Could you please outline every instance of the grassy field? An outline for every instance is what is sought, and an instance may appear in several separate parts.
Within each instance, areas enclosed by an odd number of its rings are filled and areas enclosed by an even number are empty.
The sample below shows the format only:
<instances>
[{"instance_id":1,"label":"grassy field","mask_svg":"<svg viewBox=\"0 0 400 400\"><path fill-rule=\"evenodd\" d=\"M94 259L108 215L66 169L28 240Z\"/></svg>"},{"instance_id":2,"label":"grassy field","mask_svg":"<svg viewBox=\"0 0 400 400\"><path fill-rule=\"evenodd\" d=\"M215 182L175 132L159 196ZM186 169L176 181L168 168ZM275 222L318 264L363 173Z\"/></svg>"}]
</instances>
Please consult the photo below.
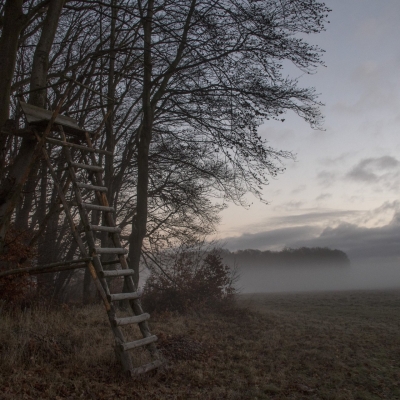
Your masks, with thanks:
<instances>
[{"instance_id":1,"label":"grassy field","mask_svg":"<svg viewBox=\"0 0 400 400\"><path fill-rule=\"evenodd\" d=\"M361 291L312 294L272 294L242 295L238 297L239 308L194 313L184 316L173 314L152 315L152 331L160 337L159 346L169 361L167 369L134 379L123 378L114 358L111 333L101 307L72 308L64 307L57 310L36 310L11 314L2 312L0 318L0 399L239 399L400 399L400 291Z\"/></svg>"}]
</instances>

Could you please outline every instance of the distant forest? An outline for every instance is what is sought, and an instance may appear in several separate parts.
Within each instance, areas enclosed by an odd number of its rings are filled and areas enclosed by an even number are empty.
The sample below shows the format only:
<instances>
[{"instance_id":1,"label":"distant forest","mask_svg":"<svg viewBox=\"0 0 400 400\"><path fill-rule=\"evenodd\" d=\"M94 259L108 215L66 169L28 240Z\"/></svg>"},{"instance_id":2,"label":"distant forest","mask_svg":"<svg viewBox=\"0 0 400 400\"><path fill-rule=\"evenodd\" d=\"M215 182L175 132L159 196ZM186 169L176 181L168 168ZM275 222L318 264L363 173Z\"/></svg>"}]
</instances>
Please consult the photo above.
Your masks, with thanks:
<instances>
[{"instance_id":1,"label":"distant forest","mask_svg":"<svg viewBox=\"0 0 400 400\"><path fill-rule=\"evenodd\" d=\"M224 249L222 254L224 261L230 264L235 263L242 267L249 265L277 266L341 266L346 267L350 266L350 261L346 253L340 250L327 248L315 247L311 248L307 247L296 248L298 249L286 248L280 251L264 251L248 249L232 252Z\"/></svg>"}]
</instances>

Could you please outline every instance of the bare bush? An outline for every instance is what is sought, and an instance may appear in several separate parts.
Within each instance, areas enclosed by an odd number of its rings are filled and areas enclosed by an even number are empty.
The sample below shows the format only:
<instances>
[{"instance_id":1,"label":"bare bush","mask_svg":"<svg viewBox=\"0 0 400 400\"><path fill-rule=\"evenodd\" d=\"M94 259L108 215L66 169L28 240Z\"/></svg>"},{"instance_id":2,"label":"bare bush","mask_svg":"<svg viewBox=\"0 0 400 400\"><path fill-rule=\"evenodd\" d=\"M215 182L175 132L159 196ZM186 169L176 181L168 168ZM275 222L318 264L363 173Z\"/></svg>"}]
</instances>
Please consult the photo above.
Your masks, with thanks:
<instances>
[{"instance_id":1,"label":"bare bush","mask_svg":"<svg viewBox=\"0 0 400 400\"><path fill-rule=\"evenodd\" d=\"M228 303L233 300L233 295L237 292L234 284L237 279L237 274L224 264L218 251L214 250L202 254L198 252L188 251L181 252L174 256L170 255L169 263L163 266L159 265L151 267L152 274L146 282L143 299L144 307L149 311L176 311L180 313L185 313L191 310L197 310L204 307L214 307Z\"/></svg>"},{"instance_id":2,"label":"bare bush","mask_svg":"<svg viewBox=\"0 0 400 400\"><path fill-rule=\"evenodd\" d=\"M34 258L36 251L35 249L27 244L29 236L28 232L20 231L14 228L10 228L6 236L6 243L7 251L0 255L0 271L7 271L21 267L20 260L30 260ZM0 279L0 300L3 304L3 307L12 308L16 306L20 306L26 303L36 285L35 281L27 274L21 275L13 275L2 277ZM26 267L30 265L29 261L22 266Z\"/></svg>"}]
</instances>

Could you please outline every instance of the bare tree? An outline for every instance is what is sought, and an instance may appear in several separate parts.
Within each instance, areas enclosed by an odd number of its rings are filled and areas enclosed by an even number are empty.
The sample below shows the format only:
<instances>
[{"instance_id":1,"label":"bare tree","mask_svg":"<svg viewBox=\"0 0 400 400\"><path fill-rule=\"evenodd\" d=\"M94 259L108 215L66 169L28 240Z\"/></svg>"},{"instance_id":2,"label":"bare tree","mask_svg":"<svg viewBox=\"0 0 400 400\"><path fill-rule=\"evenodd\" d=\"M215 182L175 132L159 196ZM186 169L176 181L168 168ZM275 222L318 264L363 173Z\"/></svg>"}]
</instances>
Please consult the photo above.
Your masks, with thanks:
<instances>
[{"instance_id":1,"label":"bare tree","mask_svg":"<svg viewBox=\"0 0 400 400\"><path fill-rule=\"evenodd\" d=\"M89 129L96 130L106 116L106 122L95 144L114 152L114 156L103 159L109 201L118 211L117 217L129 246L129 261L138 283L141 249L159 246L197 234L202 235L212 231L227 200L241 203L245 193L250 192L261 198L261 187L283 170L280 160L291 156L290 152L276 150L268 146L257 133L258 126L269 119L281 120L286 112L293 111L317 128L321 119L317 97L312 88L301 88L298 81L283 76L284 64L289 62L306 72L311 72L320 64L322 51L297 35L322 32L329 9L319 1L285 0L149 0L67 1L62 7L56 1L43 8L48 2L32 1L23 14L30 15L18 34L15 68L7 91L21 92L48 87L34 92L29 99L42 107L54 108L71 78L74 83L62 109ZM25 225L37 235L45 231L48 223L59 226L57 235L50 235L64 255L70 252L70 247L63 238L61 207L48 201L52 191L44 190L48 173L38 165L30 174L31 196L20 203L18 212ZM26 141L9 141L5 151L8 162L2 181L0 197L0 228L4 237L31 165L33 144L29 148ZM28 60L35 59L35 53L48 63L31 69ZM45 33L46 20L51 21L54 27ZM22 156L28 153L24 166L20 168ZM53 158L59 154L49 147Z\"/></svg>"}]
</instances>

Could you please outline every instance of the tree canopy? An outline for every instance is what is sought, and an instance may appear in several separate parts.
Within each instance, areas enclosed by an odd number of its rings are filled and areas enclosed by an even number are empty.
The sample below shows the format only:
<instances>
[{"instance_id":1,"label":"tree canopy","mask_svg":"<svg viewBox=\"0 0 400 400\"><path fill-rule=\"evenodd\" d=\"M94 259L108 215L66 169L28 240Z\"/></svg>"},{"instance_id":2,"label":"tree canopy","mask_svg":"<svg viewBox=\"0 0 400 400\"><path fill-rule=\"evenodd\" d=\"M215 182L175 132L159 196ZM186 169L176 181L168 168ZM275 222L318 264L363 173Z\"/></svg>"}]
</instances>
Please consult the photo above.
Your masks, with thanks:
<instances>
[{"instance_id":1,"label":"tree canopy","mask_svg":"<svg viewBox=\"0 0 400 400\"><path fill-rule=\"evenodd\" d=\"M258 134L257 128L268 119L283 120L286 112L294 112L313 127L319 127L322 119L315 89L301 87L297 79L286 76L285 67L289 62L304 72L313 72L321 63L322 49L307 42L307 35L323 31L329 10L324 3L313 0L78 0L2 0L0 4L1 25L0 52L0 124L4 132L10 125L15 129L22 127L24 122L15 97L44 108L55 109L68 86L72 84L60 112L75 118L85 128L93 131L101 127L97 145L114 153L114 157L106 156L104 162L109 201L118 211L117 219L129 244L131 267L139 273L141 249L212 232L226 201L242 202L245 193L250 192L261 198L262 186L283 170L281 160L291 156L291 152L274 149ZM26 138L20 139L3 133L1 139L0 240L2 244L11 221L19 227L32 233L32 244L39 243L39 254L46 259L50 240L56 254L73 255L76 249L68 240L61 208L55 201L56 195L50 184L46 166L35 155L35 143ZM49 147L52 158L60 157L57 151Z\"/></svg>"}]
</instances>

